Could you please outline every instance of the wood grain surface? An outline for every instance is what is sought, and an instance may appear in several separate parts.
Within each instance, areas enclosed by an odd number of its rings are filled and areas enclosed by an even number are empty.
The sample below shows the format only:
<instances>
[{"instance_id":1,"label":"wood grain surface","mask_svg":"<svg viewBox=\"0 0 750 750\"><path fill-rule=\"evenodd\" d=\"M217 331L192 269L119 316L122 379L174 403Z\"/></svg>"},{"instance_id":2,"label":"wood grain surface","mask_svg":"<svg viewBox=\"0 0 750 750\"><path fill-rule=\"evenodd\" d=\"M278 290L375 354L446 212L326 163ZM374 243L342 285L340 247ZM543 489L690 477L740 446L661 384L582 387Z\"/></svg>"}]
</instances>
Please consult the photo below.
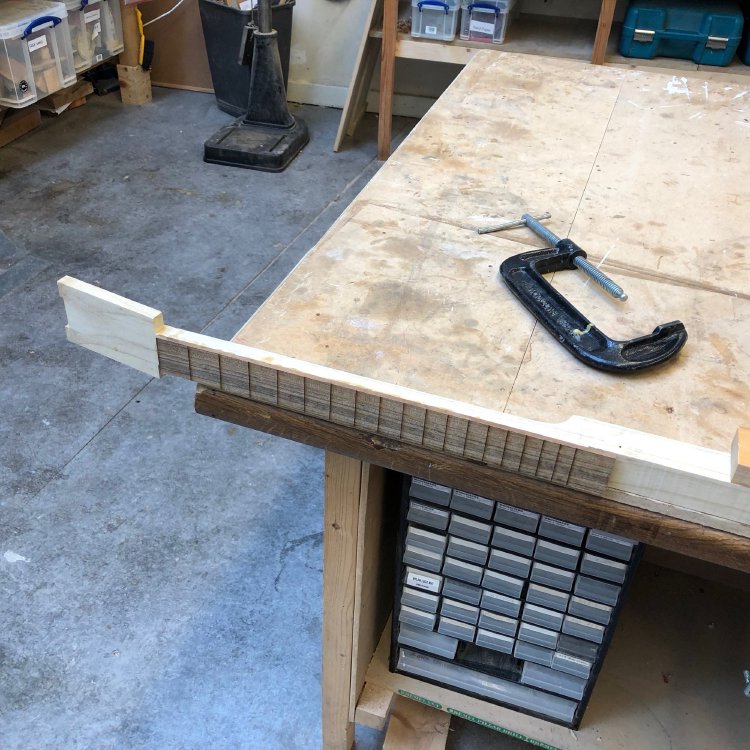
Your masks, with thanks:
<instances>
[{"instance_id":1,"label":"wood grain surface","mask_svg":"<svg viewBox=\"0 0 750 750\"><path fill-rule=\"evenodd\" d=\"M235 337L237 341L339 369L547 422L561 422L575 414L726 452L750 408L750 391L745 374L750 367L750 213L739 208L750 203L745 155L750 147L750 85L746 78L692 72L693 78L483 51L461 74L327 234ZM544 210L552 212L549 228L578 242L631 296L626 304L608 298L576 271L556 273L552 283L613 339L649 334L655 326L680 318L686 325L690 339L678 358L662 368L623 378L586 368L568 354L524 310L497 277L498 265L507 257L542 243L527 229L477 237L477 226Z\"/></svg>"}]
</instances>

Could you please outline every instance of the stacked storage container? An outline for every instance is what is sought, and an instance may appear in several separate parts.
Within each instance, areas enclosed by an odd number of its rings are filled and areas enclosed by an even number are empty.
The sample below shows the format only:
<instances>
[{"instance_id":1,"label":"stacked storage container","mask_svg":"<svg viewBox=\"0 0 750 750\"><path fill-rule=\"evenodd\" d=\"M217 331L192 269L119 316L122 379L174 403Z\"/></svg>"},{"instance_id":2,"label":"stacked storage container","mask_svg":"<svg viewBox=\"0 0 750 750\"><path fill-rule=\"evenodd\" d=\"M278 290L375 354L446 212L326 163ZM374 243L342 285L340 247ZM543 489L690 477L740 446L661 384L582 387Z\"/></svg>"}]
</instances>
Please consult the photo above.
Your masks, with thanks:
<instances>
[{"instance_id":1,"label":"stacked storage container","mask_svg":"<svg viewBox=\"0 0 750 750\"><path fill-rule=\"evenodd\" d=\"M94 65L123 51L124 48L119 0L66 0L75 68L77 73L87 70Z\"/></svg>"},{"instance_id":2,"label":"stacked storage container","mask_svg":"<svg viewBox=\"0 0 750 750\"><path fill-rule=\"evenodd\" d=\"M479 1L463 0L460 33L460 39L478 42L500 44L504 42L510 14L517 0L483 0Z\"/></svg>"},{"instance_id":3,"label":"stacked storage container","mask_svg":"<svg viewBox=\"0 0 750 750\"><path fill-rule=\"evenodd\" d=\"M444 41L452 41L456 35L458 17L460 9L460 0L412 0L412 27L411 36L419 38L426 38Z\"/></svg>"},{"instance_id":4,"label":"stacked storage container","mask_svg":"<svg viewBox=\"0 0 750 750\"><path fill-rule=\"evenodd\" d=\"M0 0L0 105L15 108L21 108L75 82L76 78L65 3L43 0Z\"/></svg>"}]
</instances>

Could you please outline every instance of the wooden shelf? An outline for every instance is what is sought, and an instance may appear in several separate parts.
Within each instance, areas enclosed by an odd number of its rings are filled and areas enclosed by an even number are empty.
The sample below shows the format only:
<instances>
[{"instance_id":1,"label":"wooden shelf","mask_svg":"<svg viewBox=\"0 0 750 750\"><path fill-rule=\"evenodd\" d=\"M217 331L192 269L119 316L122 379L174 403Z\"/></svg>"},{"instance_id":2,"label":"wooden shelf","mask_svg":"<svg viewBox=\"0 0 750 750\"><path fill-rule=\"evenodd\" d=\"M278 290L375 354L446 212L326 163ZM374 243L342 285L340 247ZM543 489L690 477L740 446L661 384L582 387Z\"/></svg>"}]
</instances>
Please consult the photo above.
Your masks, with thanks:
<instances>
[{"instance_id":1,"label":"wooden shelf","mask_svg":"<svg viewBox=\"0 0 750 750\"><path fill-rule=\"evenodd\" d=\"M390 154L392 102L395 73L395 62L397 58L465 65L481 50L491 50L605 64L636 69L674 70L676 75L686 72L708 71L736 75L750 76L750 66L743 65L737 58L729 67L699 66L691 61L668 58L645 60L623 57L617 53L622 24L612 22L617 0L601 0L598 21L541 15L523 14L510 19L505 41L502 45L484 44L457 39L447 42L414 37L397 29L409 28L412 7L402 0L371 0L371 7L333 150L338 150L345 133L352 134L365 108L367 89L380 52L381 63L378 138L378 156L383 160ZM390 31L384 36L383 27Z\"/></svg>"},{"instance_id":2,"label":"wooden shelf","mask_svg":"<svg viewBox=\"0 0 750 750\"><path fill-rule=\"evenodd\" d=\"M523 54L539 55L548 57L586 61L591 60L597 21L523 14L510 22L505 42L501 45L478 43L458 39L448 42L413 37L407 33L397 34L396 57L401 58L464 65L479 51L488 49ZM618 54L618 48L621 24L613 24L604 64L626 67L671 69L677 71L699 71L723 72L734 75L750 75L750 66L745 65L737 58L727 67L699 65L691 61L665 57L658 57L651 60L624 57ZM382 39L382 27L369 32L371 38Z\"/></svg>"},{"instance_id":3,"label":"wooden shelf","mask_svg":"<svg viewBox=\"0 0 750 750\"><path fill-rule=\"evenodd\" d=\"M406 675L393 673L387 668L391 634L387 625L364 679L369 693L383 694L388 691L425 701L430 705L504 733L519 736L535 744L567 750L600 750L614 747L659 750L702 750L707 747L726 748L746 747L747 699L743 695L742 671L746 666L746 624L750 611L750 593L648 564L642 564L626 600L618 627L579 731L575 731Z\"/></svg>"}]
</instances>

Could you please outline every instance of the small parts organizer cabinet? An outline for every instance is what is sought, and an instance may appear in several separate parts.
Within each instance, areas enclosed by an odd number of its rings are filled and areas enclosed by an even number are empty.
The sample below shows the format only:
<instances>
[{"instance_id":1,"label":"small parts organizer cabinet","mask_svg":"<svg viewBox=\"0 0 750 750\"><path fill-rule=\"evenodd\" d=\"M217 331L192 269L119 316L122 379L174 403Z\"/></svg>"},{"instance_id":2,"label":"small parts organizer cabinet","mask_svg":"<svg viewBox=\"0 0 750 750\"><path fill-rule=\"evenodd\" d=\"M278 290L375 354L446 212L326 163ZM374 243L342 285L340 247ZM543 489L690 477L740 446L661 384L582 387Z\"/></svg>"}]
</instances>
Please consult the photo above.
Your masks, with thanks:
<instances>
[{"instance_id":1,"label":"small parts organizer cabinet","mask_svg":"<svg viewBox=\"0 0 750 750\"><path fill-rule=\"evenodd\" d=\"M118 54L124 50L120 5L118 0L66 0L75 68L77 74L104 60Z\"/></svg>"},{"instance_id":2,"label":"small parts organizer cabinet","mask_svg":"<svg viewBox=\"0 0 750 750\"><path fill-rule=\"evenodd\" d=\"M0 0L0 105L15 108L24 107L75 82L76 78L65 4L40 0Z\"/></svg>"},{"instance_id":3,"label":"small parts organizer cabinet","mask_svg":"<svg viewBox=\"0 0 750 750\"><path fill-rule=\"evenodd\" d=\"M609 644L626 588L632 577L642 549L632 540L576 525L415 478L404 495L399 550L399 583L396 596L390 668L577 729Z\"/></svg>"}]
</instances>

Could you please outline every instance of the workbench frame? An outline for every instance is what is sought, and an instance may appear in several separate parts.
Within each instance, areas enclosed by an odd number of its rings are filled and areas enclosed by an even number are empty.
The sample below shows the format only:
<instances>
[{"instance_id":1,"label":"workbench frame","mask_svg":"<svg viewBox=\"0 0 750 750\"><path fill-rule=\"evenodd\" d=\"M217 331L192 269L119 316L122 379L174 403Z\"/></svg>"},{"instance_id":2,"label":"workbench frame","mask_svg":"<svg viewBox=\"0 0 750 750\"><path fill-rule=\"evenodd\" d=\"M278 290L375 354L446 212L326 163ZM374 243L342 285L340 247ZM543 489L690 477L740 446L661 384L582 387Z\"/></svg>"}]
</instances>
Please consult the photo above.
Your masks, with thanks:
<instances>
[{"instance_id":1,"label":"workbench frame","mask_svg":"<svg viewBox=\"0 0 750 750\"><path fill-rule=\"evenodd\" d=\"M750 560L748 539L616 503L596 496L494 469L480 463L432 452L252 401L214 389L198 387L194 406L198 413L325 449L322 716L324 750L349 750L353 744L355 719L359 718L358 705L370 669L380 673L380 682L386 681L383 654L374 659L392 608L395 537L386 533L386 517L397 512L399 495L386 492L388 469L420 477L567 520L632 536L667 549L701 548L702 556L740 568ZM442 700L498 728L509 725L508 716L516 713L442 687L431 691ZM396 675L387 679L396 690L422 684L412 678ZM387 710L388 701L383 702L382 713Z\"/></svg>"}]
</instances>

